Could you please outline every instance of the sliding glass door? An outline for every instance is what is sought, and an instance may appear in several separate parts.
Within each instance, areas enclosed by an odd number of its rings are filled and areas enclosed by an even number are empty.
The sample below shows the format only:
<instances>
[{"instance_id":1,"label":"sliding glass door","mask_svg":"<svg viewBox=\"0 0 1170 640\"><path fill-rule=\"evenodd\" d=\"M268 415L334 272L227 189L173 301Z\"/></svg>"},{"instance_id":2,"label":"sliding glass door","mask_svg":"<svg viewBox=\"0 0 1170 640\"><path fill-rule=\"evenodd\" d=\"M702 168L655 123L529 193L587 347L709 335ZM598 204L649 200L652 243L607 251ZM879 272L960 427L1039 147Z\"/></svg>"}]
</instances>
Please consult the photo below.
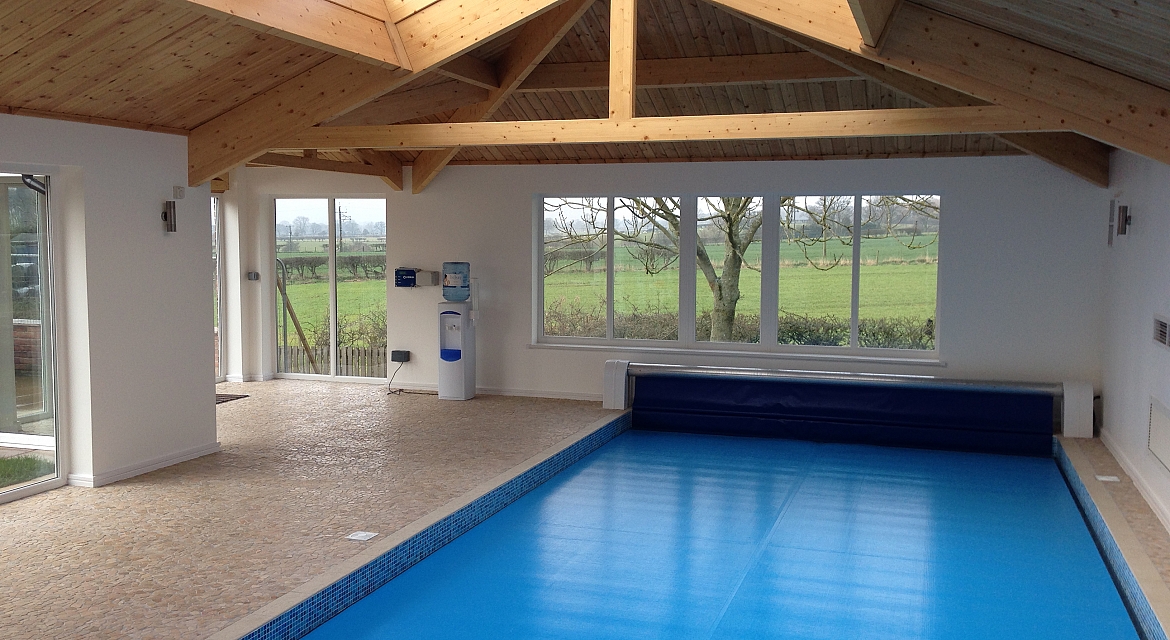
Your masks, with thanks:
<instances>
[{"instance_id":1,"label":"sliding glass door","mask_svg":"<svg viewBox=\"0 0 1170 640\"><path fill-rule=\"evenodd\" d=\"M48 178L44 176L0 174L0 230L0 248L9 258L9 268L0 269L0 492L6 492L59 479L58 439L55 406L55 380L49 271L48 220Z\"/></svg>"},{"instance_id":2,"label":"sliding glass door","mask_svg":"<svg viewBox=\"0 0 1170 640\"><path fill-rule=\"evenodd\" d=\"M384 199L342 198L281 198L275 200L276 216L277 292L276 311L277 372L281 374L384 378L386 374L386 203Z\"/></svg>"}]
</instances>

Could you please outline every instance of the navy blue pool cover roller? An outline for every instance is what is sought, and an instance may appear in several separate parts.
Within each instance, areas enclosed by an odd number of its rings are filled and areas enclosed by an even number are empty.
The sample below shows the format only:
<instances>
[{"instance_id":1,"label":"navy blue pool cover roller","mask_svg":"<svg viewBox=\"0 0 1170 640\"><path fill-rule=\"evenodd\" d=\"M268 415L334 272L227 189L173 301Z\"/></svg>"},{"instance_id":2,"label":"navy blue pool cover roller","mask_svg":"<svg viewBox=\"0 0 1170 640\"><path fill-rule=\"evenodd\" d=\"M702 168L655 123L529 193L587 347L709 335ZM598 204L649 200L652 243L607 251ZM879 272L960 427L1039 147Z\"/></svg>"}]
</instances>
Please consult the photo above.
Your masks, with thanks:
<instances>
[{"instance_id":1,"label":"navy blue pool cover roller","mask_svg":"<svg viewBox=\"0 0 1170 640\"><path fill-rule=\"evenodd\" d=\"M1053 431L1054 395L1038 390L996 386L924 384L810 379L727 377L669 374L651 374L634 377L633 426L637 429L744 436L789 438L806 440L1040 456L1051 456Z\"/></svg>"}]
</instances>

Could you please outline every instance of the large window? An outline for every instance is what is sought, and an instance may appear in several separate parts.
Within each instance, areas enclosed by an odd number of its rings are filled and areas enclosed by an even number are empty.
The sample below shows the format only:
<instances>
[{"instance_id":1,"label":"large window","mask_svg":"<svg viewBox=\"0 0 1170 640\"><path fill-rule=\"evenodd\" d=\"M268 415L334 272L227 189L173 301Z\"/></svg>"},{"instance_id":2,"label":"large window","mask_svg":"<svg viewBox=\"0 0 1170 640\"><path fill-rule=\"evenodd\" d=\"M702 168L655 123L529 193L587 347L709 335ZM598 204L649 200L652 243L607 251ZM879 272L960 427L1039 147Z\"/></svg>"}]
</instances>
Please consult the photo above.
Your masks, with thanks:
<instances>
[{"instance_id":1,"label":"large window","mask_svg":"<svg viewBox=\"0 0 1170 640\"><path fill-rule=\"evenodd\" d=\"M385 378L387 365L386 201L382 199L340 198L276 199L277 307L276 320L278 373Z\"/></svg>"},{"instance_id":2,"label":"large window","mask_svg":"<svg viewBox=\"0 0 1170 640\"><path fill-rule=\"evenodd\" d=\"M9 258L9 267L0 271L0 320L6 328L0 332L0 493L34 485L51 486L50 481L60 482L54 384L54 368L48 218L48 177L0 174L0 244Z\"/></svg>"},{"instance_id":3,"label":"large window","mask_svg":"<svg viewBox=\"0 0 1170 640\"><path fill-rule=\"evenodd\" d=\"M827 351L888 349L930 351L936 348L936 306L940 197L935 195L829 195L738 194L705 196L581 197L542 197L537 211L544 213L538 223L538 340L550 343L585 343L708 348Z\"/></svg>"}]
</instances>

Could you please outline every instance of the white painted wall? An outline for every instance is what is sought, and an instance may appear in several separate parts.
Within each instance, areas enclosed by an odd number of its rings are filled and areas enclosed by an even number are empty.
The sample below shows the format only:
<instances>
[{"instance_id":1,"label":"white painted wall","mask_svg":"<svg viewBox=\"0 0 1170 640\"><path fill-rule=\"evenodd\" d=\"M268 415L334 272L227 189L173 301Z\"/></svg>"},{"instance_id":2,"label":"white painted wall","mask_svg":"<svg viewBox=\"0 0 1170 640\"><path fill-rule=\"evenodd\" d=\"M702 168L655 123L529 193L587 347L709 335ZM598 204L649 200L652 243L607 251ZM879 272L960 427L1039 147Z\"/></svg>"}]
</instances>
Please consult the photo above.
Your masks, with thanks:
<instances>
[{"instance_id":1,"label":"white painted wall","mask_svg":"<svg viewBox=\"0 0 1170 640\"><path fill-rule=\"evenodd\" d=\"M266 279L263 298L272 301L272 197L279 195L353 196L382 194L389 199L388 248L390 265L439 270L443 261L468 260L481 286L481 312L478 331L478 385L485 391L568 397L600 398L603 363L607 358L718 365L840 369L940 375L949 377L1051 381L1078 379L1100 384L1105 248L1101 210L1107 209L1109 193L1028 157L811 162L707 163L450 167L421 195L392 192L377 178L274 168L243 169L254 230L266 225L268 237L250 248ZM940 355L946 367L820 362L779 357L685 356L644 352L568 350L531 346L531 235L533 194L694 193L758 192L764 191L799 193L941 193L944 198L939 275ZM437 371L436 305L442 297L439 288L397 289L389 288L390 347L414 352L395 382L433 387ZM244 375L271 375L274 360L269 353L262 369L240 372ZM271 326L274 305L248 321Z\"/></svg>"},{"instance_id":2,"label":"white painted wall","mask_svg":"<svg viewBox=\"0 0 1170 640\"><path fill-rule=\"evenodd\" d=\"M211 292L210 213L208 186L188 190L178 205L178 233L164 234L160 217L164 200L172 199L172 185L186 185L186 138L177 136L0 114L0 171L49 173L51 180L51 203L57 289L57 337L62 421L70 441L70 481L80 484L101 484L216 450Z\"/></svg>"},{"instance_id":3,"label":"white painted wall","mask_svg":"<svg viewBox=\"0 0 1170 640\"><path fill-rule=\"evenodd\" d=\"M1153 320L1155 313L1170 318L1170 197L1170 166L1122 152L1113 155L1113 189L1120 203L1130 205L1133 224L1126 236L1117 237L1108 253L1104 377L1102 438L1126 469L1164 522L1170 528L1170 473L1147 449L1148 428L1151 397L1170 406L1170 351L1153 341ZM1107 219L1107 211L1097 217Z\"/></svg>"}]
</instances>

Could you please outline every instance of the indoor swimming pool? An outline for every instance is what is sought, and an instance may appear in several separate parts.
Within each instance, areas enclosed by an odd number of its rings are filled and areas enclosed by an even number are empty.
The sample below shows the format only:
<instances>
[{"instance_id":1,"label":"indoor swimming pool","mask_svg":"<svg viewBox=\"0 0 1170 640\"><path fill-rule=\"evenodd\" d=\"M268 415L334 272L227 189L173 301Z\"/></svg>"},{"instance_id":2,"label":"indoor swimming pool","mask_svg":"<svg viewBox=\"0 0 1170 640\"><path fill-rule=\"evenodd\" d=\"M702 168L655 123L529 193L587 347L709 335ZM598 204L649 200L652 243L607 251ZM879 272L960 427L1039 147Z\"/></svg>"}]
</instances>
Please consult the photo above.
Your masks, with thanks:
<instances>
[{"instance_id":1,"label":"indoor swimming pool","mask_svg":"<svg viewBox=\"0 0 1170 640\"><path fill-rule=\"evenodd\" d=\"M313 631L307 638L767 638L801 639L1068 638L1122 639L1140 637L1055 460L1049 457L1028 457L629 430L442 548Z\"/></svg>"}]
</instances>

